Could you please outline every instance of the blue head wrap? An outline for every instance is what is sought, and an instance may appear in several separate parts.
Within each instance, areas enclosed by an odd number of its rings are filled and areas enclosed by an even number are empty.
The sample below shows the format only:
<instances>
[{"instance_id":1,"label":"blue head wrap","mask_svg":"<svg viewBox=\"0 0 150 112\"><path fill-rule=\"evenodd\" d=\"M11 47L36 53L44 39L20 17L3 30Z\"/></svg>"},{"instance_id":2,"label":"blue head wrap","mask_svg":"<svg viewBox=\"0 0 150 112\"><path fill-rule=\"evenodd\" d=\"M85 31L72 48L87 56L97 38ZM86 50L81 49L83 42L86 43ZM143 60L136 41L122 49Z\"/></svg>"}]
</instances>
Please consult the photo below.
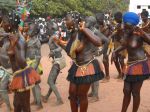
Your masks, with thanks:
<instances>
[{"instance_id":1,"label":"blue head wrap","mask_svg":"<svg viewBox=\"0 0 150 112\"><path fill-rule=\"evenodd\" d=\"M140 18L136 13L132 12L126 12L123 16L123 22L126 24L127 23L135 26L139 24Z\"/></svg>"}]
</instances>

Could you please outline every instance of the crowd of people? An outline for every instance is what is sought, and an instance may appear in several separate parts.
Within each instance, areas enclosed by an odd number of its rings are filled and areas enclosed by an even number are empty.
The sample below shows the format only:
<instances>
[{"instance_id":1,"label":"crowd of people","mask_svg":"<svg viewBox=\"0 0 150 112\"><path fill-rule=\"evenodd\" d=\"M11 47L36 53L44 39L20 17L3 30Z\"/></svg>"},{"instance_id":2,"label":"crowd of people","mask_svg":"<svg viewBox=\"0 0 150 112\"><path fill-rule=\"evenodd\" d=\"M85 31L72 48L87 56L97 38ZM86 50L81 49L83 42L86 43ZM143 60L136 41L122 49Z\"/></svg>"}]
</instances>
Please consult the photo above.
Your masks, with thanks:
<instances>
[{"instance_id":1,"label":"crowd of people","mask_svg":"<svg viewBox=\"0 0 150 112\"><path fill-rule=\"evenodd\" d=\"M140 91L144 81L150 77L150 20L148 19L149 13L145 9L141 13L141 17L133 12L116 12L113 17L106 16L104 13L98 13L94 16L85 16L75 11L68 12L64 18L57 21L49 17L47 20L40 18L35 21L25 21L22 29L15 22L16 18L14 19L5 14L0 14L0 103L5 103L7 107L7 112L31 112L30 95L31 90L34 97L32 104L37 105L37 110L44 108L42 102L47 103L47 101L53 91L56 96L57 100L56 104L59 105L63 104L62 96L55 84L61 70L66 67L66 61L62 51L65 51L72 61L71 66L69 70L67 79L70 83L69 88L69 96L71 112L88 112L88 97L91 97L93 103L99 100L99 96L98 92L99 88L99 81L105 83L110 81L110 62L115 64L118 74L117 78L124 81L124 86L123 90L124 96L121 112L127 112L128 107L132 96L133 96L133 108L132 112L137 112L140 104ZM41 48L42 44L48 44L50 50L49 57L53 59L48 79L49 88L46 95L42 95L40 87L41 78L39 77L44 73L40 62L41 58ZM9 99L9 93L14 91L13 108L11 105ZM142 19L142 24L139 26L140 19ZM90 86L92 91L89 93ZM109 58L111 54L111 60Z\"/></svg>"}]
</instances>

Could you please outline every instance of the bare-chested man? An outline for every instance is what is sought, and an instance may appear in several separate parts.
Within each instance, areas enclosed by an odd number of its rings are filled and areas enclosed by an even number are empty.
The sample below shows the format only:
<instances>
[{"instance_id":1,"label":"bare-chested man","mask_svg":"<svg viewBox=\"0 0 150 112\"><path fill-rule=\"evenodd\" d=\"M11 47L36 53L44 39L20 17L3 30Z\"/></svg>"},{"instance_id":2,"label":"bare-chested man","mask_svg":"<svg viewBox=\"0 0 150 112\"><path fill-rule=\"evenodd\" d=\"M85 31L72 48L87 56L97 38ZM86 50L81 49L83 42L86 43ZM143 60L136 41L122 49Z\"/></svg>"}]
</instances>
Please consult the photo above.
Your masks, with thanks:
<instances>
[{"instance_id":1,"label":"bare-chested man","mask_svg":"<svg viewBox=\"0 0 150 112\"><path fill-rule=\"evenodd\" d=\"M53 37L58 37L58 39L60 35L58 34L62 32L60 32L57 34L54 32L58 31L58 28L57 24L53 23L52 25L53 35L52 34L49 40L49 44L50 52L49 57L53 59L52 64L53 64L51 70L49 74L48 81L48 83L50 87L46 95L47 96L43 96L43 101L46 102L47 102L48 99L52 92L54 92L54 94L55 94L57 98L57 102L56 105L64 104L63 103L63 101L61 96L57 88L55 83L56 83L57 78L60 72L66 65L65 59L62 53L62 48L58 45L56 43L53 39Z\"/></svg>"},{"instance_id":2,"label":"bare-chested man","mask_svg":"<svg viewBox=\"0 0 150 112\"><path fill-rule=\"evenodd\" d=\"M102 54L106 54L108 47L109 42L107 38L102 34L100 34L102 35L98 37L102 40L103 45L102 50L99 50L99 47L97 47L93 46L93 51L95 55L96 58L100 61L101 61L100 55L101 56ZM99 93L98 95L99 87L99 81L97 81L93 83L92 86L92 90L90 94L87 96L91 97L90 102L95 102L99 100ZM95 26L97 22L95 17L91 16L90 16L85 19L87 24L87 26L94 34L99 35L97 34L95 33L100 33L100 31L95 28Z\"/></svg>"}]
</instances>

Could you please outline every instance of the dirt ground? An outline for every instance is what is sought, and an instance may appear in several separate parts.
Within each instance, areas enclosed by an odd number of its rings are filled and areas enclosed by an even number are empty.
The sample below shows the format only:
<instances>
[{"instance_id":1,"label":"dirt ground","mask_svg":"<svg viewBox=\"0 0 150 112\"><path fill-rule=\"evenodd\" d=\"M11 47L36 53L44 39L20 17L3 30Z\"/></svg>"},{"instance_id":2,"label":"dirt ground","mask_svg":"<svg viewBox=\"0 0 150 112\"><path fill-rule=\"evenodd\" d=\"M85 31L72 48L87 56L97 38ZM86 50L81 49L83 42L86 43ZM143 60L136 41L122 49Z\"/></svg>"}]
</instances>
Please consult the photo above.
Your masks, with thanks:
<instances>
[{"instance_id":1,"label":"dirt ground","mask_svg":"<svg viewBox=\"0 0 150 112\"><path fill-rule=\"evenodd\" d=\"M120 112L121 110L122 103L123 97L123 91L122 93L123 87L123 81L120 81L114 78L117 76L117 72L114 66L115 65L111 65L110 70L111 79L110 80L108 83L100 83L99 93L100 99L98 102L92 103L89 104L88 112ZM31 106L32 111L30 112L71 112L68 97L68 91L69 83L66 79L67 75L67 72L70 66L70 60L66 55L65 53L67 63L67 67L61 71L61 72L57 80L57 86L59 89L59 91L63 99L64 103L63 105L57 106L55 105L56 99L55 95L53 93L50 97L47 104L43 103L44 108L43 109L38 111L34 109L37 107L35 106ZM42 78L42 80L41 85L40 83L42 95L45 95L48 89L47 79L51 68L51 62L52 60L48 58L49 50L48 46L47 45L43 45L42 48L42 57L41 62L43 66L44 70L44 73L41 78ZM150 81L148 80L144 82L141 92L141 104L138 112L150 112L150 88L150 84L149 86ZM6 112L6 106L4 103L0 108L0 112ZM128 112L132 112L132 99L129 107ZM13 105L13 94L10 95L11 104ZM31 95L31 102L33 101L33 97Z\"/></svg>"}]
</instances>

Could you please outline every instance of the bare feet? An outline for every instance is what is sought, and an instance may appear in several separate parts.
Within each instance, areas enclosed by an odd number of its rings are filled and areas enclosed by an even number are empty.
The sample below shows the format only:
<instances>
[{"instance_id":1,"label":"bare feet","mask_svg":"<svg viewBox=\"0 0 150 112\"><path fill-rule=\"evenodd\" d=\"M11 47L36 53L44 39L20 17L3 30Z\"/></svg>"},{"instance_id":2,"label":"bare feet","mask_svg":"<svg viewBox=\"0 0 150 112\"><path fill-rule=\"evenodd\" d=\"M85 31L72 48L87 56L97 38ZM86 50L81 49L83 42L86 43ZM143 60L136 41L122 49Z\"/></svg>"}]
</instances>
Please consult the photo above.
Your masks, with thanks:
<instances>
[{"instance_id":1,"label":"bare feet","mask_svg":"<svg viewBox=\"0 0 150 112\"><path fill-rule=\"evenodd\" d=\"M36 105L36 102L34 101L30 104L32 105Z\"/></svg>"},{"instance_id":2,"label":"bare feet","mask_svg":"<svg viewBox=\"0 0 150 112\"><path fill-rule=\"evenodd\" d=\"M103 83L109 82L110 78L110 76L107 76L100 82Z\"/></svg>"},{"instance_id":3,"label":"bare feet","mask_svg":"<svg viewBox=\"0 0 150 112\"><path fill-rule=\"evenodd\" d=\"M13 112L14 111L12 107L8 107L10 108L7 108L7 112Z\"/></svg>"},{"instance_id":4,"label":"bare feet","mask_svg":"<svg viewBox=\"0 0 150 112\"><path fill-rule=\"evenodd\" d=\"M46 96L42 96L42 100L45 104L46 103L48 102L48 98Z\"/></svg>"},{"instance_id":5,"label":"bare feet","mask_svg":"<svg viewBox=\"0 0 150 112\"><path fill-rule=\"evenodd\" d=\"M37 106L36 110L38 111L42 109L43 109L42 103L41 105Z\"/></svg>"},{"instance_id":6,"label":"bare feet","mask_svg":"<svg viewBox=\"0 0 150 112\"><path fill-rule=\"evenodd\" d=\"M64 104L62 100L57 100L56 105L55 103L56 106Z\"/></svg>"},{"instance_id":7,"label":"bare feet","mask_svg":"<svg viewBox=\"0 0 150 112\"><path fill-rule=\"evenodd\" d=\"M110 80L110 76L106 76L105 79Z\"/></svg>"},{"instance_id":8,"label":"bare feet","mask_svg":"<svg viewBox=\"0 0 150 112\"><path fill-rule=\"evenodd\" d=\"M99 101L99 97L95 96L94 96L89 99L89 103L93 103Z\"/></svg>"},{"instance_id":9,"label":"bare feet","mask_svg":"<svg viewBox=\"0 0 150 112\"><path fill-rule=\"evenodd\" d=\"M117 79L123 79L123 77L120 73L116 78Z\"/></svg>"},{"instance_id":10,"label":"bare feet","mask_svg":"<svg viewBox=\"0 0 150 112\"><path fill-rule=\"evenodd\" d=\"M89 92L88 97L93 97L93 95L94 94L90 93Z\"/></svg>"}]
</instances>

